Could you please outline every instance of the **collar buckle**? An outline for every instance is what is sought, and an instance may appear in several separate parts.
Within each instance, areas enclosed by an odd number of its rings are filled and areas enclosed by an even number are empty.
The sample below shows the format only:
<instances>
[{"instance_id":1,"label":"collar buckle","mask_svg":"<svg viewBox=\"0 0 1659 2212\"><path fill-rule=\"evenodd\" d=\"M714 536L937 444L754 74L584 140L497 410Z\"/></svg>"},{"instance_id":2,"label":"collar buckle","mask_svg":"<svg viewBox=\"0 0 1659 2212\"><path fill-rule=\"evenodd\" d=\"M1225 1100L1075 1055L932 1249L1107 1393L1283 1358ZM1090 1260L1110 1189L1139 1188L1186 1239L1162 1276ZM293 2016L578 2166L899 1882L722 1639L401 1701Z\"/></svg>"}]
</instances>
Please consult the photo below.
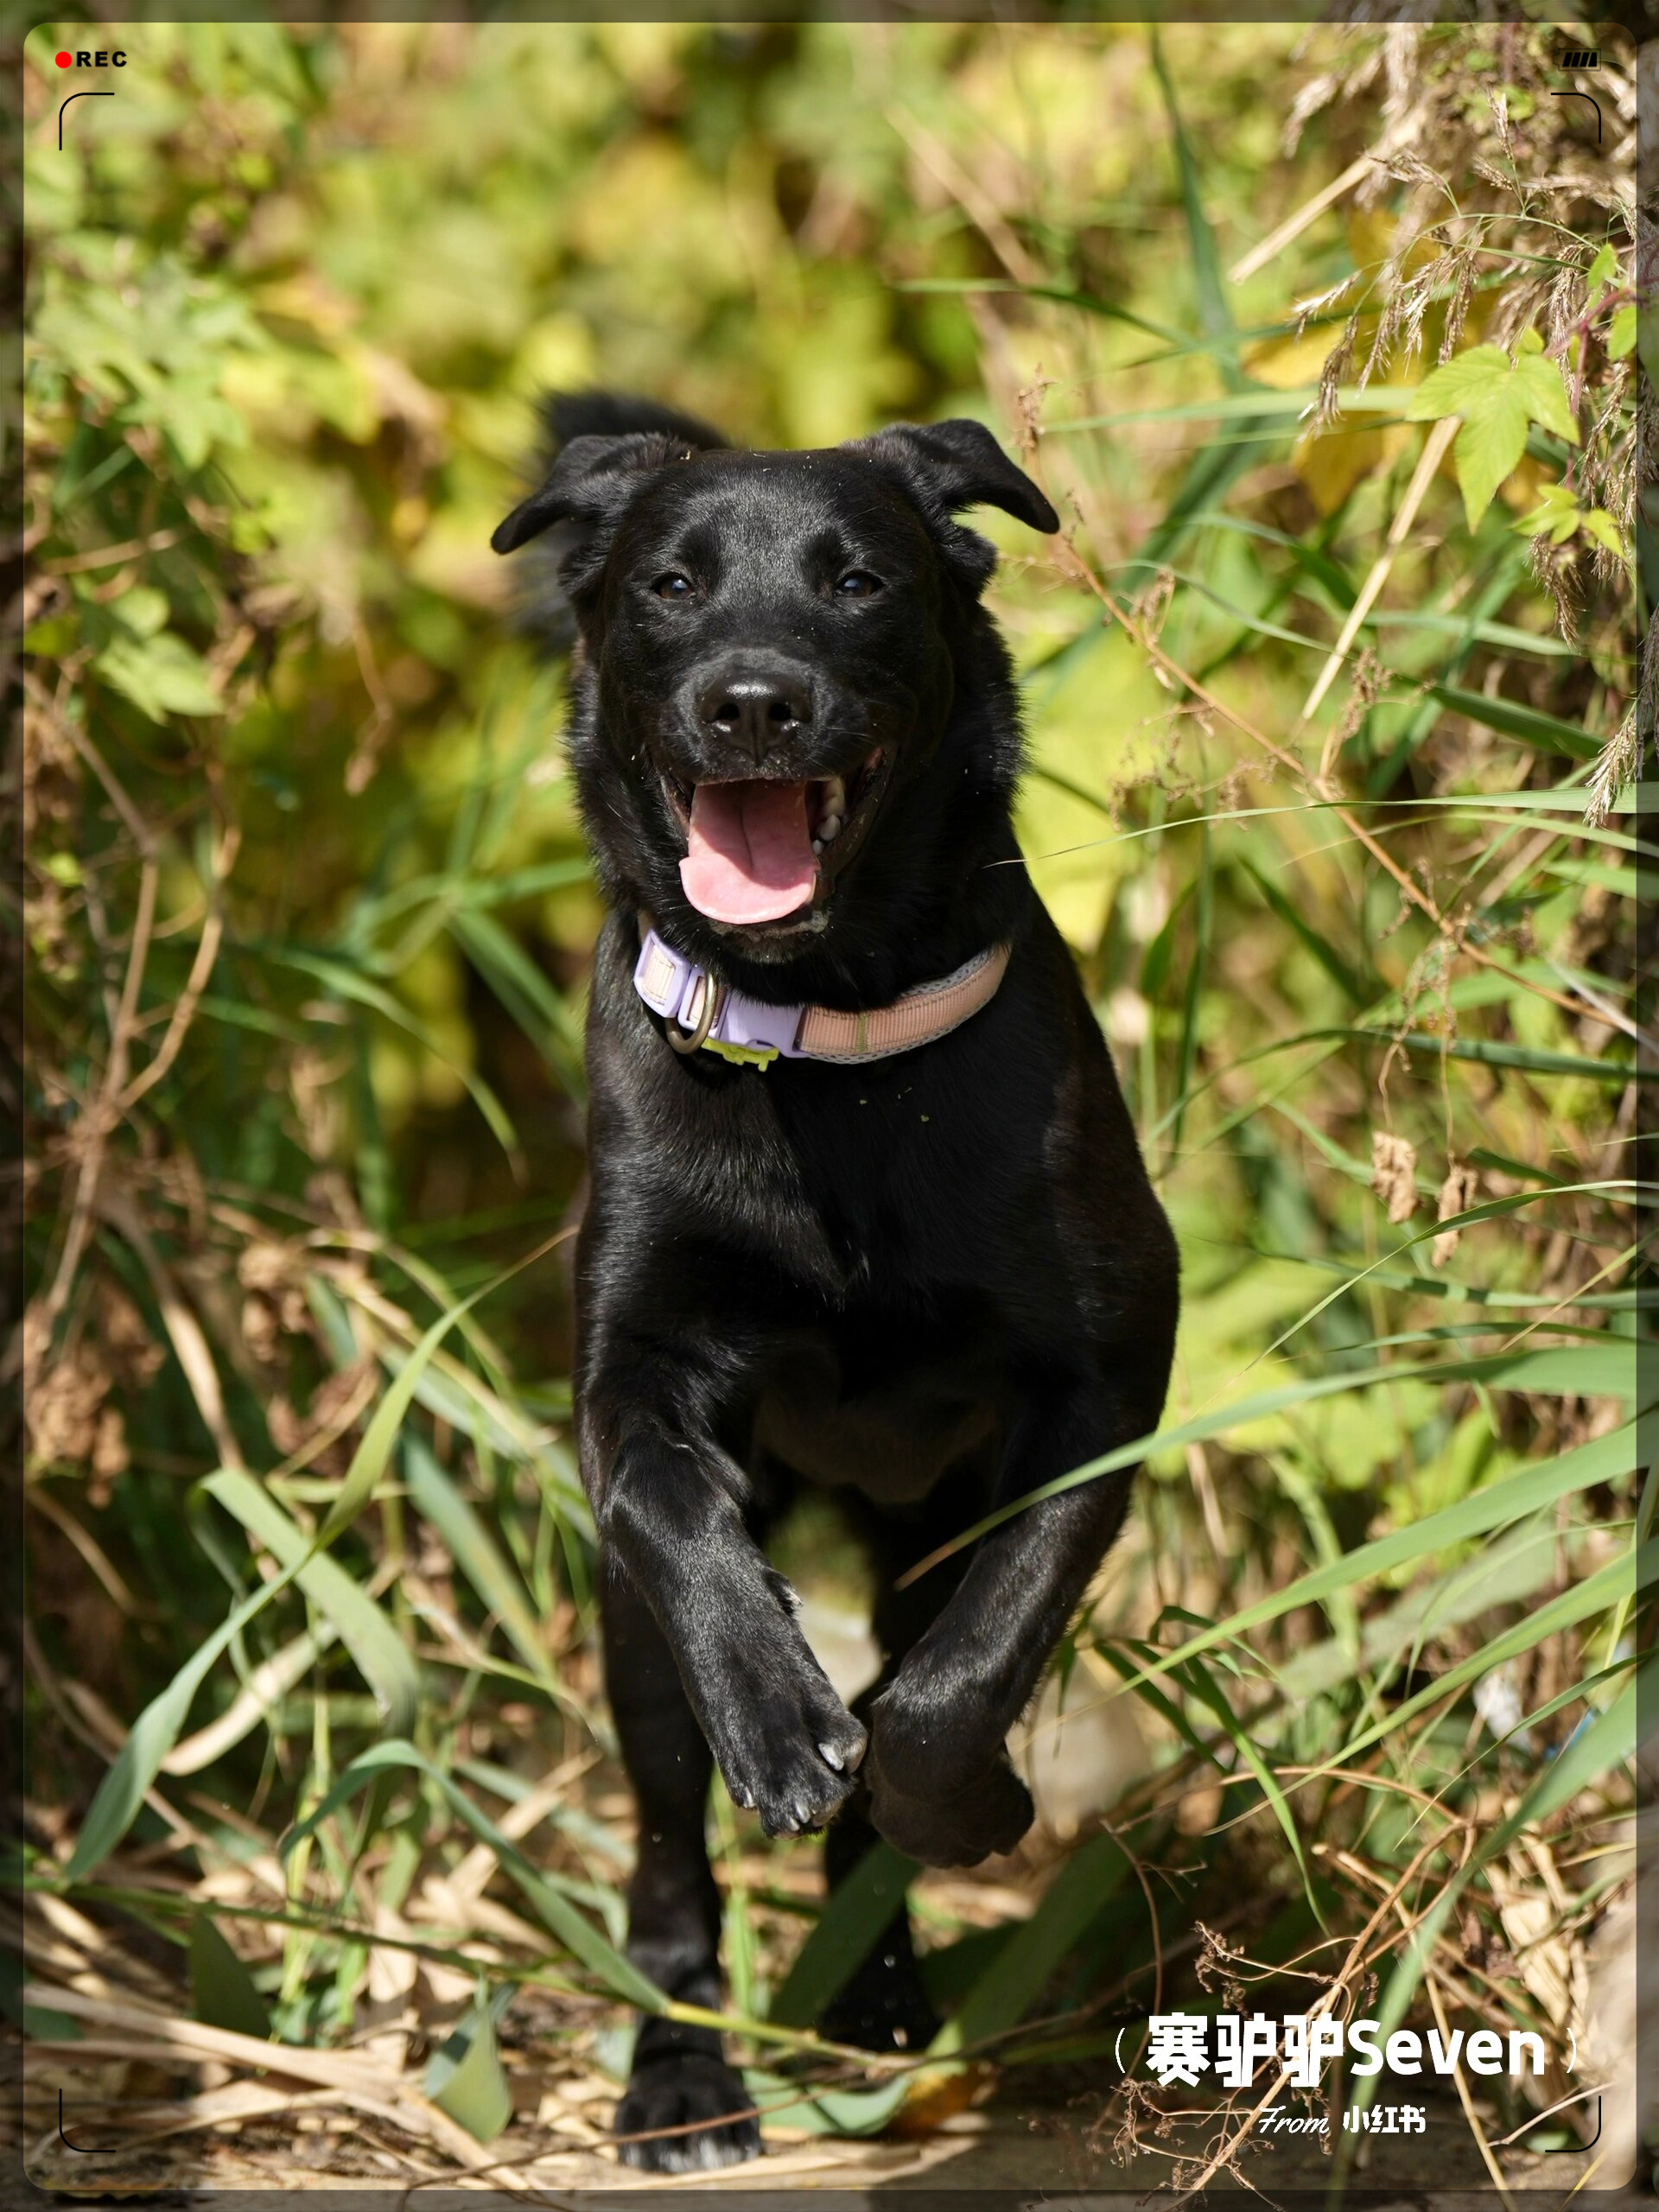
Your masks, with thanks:
<instances>
[{"instance_id":1,"label":"collar buckle","mask_svg":"<svg viewBox=\"0 0 1659 2212\"><path fill-rule=\"evenodd\" d=\"M728 988L705 972L698 971L697 981L701 987L696 993L697 1012L694 1024L690 1029L683 1028L673 1016L664 1016L664 1027L668 1040L676 1052L686 1056L705 1046L718 1019Z\"/></svg>"}]
</instances>

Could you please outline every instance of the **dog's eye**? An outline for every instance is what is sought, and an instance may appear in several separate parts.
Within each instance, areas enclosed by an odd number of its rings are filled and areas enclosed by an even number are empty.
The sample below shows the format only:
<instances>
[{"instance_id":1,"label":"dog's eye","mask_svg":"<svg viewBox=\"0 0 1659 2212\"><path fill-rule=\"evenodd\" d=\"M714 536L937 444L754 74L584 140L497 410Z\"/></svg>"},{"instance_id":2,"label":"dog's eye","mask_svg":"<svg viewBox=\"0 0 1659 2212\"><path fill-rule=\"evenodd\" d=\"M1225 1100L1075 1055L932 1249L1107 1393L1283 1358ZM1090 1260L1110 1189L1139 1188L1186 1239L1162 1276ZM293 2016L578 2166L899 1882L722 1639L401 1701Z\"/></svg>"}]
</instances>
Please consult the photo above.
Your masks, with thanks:
<instances>
[{"instance_id":1,"label":"dog's eye","mask_svg":"<svg viewBox=\"0 0 1659 2212\"><path fill-rule=\"evenodd\" d=\"M680 572L670 572L656 579L652 588L657 597L670 600L683 600L692 595L695 588L690 580Z\"/></svg>"},{"instance_id":2,"label":"dog's eye","mask_svg":"<svg viewBox=\"0 0 1659 2212\"><path fill-rule=\"evenodd\" d=\"M881 581L868 570L852 569L842 575L834 587L835 594L845 598L869 598L883 588Z\"/></svg>"}]
</instances>

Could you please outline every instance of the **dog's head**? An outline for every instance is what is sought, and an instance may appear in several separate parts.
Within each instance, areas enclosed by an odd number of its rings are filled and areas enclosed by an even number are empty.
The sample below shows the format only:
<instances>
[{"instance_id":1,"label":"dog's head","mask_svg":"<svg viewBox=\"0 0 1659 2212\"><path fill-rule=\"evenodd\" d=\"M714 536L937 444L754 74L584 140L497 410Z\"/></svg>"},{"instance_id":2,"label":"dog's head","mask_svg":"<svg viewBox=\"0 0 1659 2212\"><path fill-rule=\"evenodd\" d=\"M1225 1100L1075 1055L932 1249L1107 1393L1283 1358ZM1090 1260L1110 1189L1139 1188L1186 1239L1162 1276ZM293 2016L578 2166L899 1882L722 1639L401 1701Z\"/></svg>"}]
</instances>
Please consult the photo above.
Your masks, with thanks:
<instances>
[{"instance_id":1,"label":"dog's head","mask_svg":"<svg viewBox=\"0 0 1659 2212\"><path fill-rule=\"evenodd\" d=\"M502 523L492 543L505 554L556 525L559 577L583 641L575 759L585 813L608 889L645 903L685 946L769 962L830 946L844 918L903 863L893 849L929 779L992 781L990 765L942 757L968 658L983 664L989 624L976 602L995 564L993 546L953 518L974 504L994 504L1043 532L1059 527L1051 503L978 423L963 419L926 428L903 425L836 448L798 453L709 450L670 430L576 436L562 448L544 483ZM927 813L933 843L949 829L954 793L941 787ZM989 680L1006 679L1006 663L993 651Z\"/></svg>"}]
</instances>

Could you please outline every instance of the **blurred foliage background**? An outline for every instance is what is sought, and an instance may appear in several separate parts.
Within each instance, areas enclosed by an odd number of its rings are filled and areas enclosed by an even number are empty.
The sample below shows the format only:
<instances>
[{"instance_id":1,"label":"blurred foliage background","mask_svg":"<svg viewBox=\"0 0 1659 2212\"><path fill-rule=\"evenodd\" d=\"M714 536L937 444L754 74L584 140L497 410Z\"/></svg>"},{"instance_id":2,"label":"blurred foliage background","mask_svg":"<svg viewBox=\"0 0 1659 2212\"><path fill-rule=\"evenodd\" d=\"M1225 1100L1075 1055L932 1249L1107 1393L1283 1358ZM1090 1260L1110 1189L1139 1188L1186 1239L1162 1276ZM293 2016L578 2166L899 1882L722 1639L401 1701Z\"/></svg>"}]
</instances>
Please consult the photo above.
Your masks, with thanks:
<instances>
[{"instance_id":1,"label":"blurred foliage background","mask_svg":"<svg viewBox=\"0 0 1659 2212\"><path fill-rule=\"evenodd\" d=\"M1020 835L1099 1011L1185 1255L1186 1313L1165 1437L1029 1742L1044 1822L1015 1862L915 1890L950 2049L872 2074L806 2035L812 2007L878 1924L819 1920L810 1859L717 1805L734 2001L777 2136L874 2130L1006 2041L1033 2007L1072 2024L1022 2047L1019 2094L1116 2096L1109 2028L1176 1993L1200 2011L1294 1960L1339 2009L1383 1975L1395 2012L1585 2032L1590 1936L1618 1898L1650 1510L1633 1415L1644 1273L1636 1046L1652 1006L1632 937L1645 591L1632 547L1638 352L1629 58L1602 37L1603 143L1560 63L1566 29L1139 27L203 25L135 29L114 100L58 114L57 30L29 35L24 791L32 1046L27 1203L30 1753L28 1889L43 2074L138 2112L154 2075L86 2041L166 2034L197 2094L169 2157L207 2158L194 2128L275 2110L202 2082L192 2024L369 2053L370 2088L331 2060L321 2094L359 2107L325 2155L414 2170L502 2133L516 2156L594 2155L627 1974L615 1952L629 1835L591 1652L591 1535L568 1443L568 1230L582 1185L582 996L598 914L558 749L564 671L524 634L487 536L520 488L538 391L597 381L677 402L752 443L830 443L897 418L979 413L1044 479L1069 522L1053 547L994 518L1007 557L993 596L1023 671L1031 744ZM791 1563L855 1641L859 1567L817 1529ZM1138 2127L1130 2096L1124 2155L1186 2158Z\"/></svg>"}]
</instances>

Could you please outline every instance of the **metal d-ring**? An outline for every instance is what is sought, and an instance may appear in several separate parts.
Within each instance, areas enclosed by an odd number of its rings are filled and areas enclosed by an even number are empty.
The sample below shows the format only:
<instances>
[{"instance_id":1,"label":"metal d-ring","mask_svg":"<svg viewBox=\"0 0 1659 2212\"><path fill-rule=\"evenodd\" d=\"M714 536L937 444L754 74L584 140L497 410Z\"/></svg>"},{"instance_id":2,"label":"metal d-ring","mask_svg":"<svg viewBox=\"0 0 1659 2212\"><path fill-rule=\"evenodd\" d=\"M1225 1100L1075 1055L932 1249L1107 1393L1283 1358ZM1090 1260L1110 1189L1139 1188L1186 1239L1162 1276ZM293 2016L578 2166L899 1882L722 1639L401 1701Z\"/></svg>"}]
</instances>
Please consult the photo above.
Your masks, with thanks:
<instances>
[{"instance_id":1,"label":"metal d-ring","mask_svg":"<svg viewBox=\"0 0 1659 2212\"><path fill-rule=\"evenodd\" d=\"M701 1047L709 1034L719 1014L725 995L724 987L705 974L702 978L702 1004L696 1027L688 1032L681 1027L672 1017L664 1017L664 1031L672 1048L681 1054L690 1054Z\"/></svg>"}]
</instances>

